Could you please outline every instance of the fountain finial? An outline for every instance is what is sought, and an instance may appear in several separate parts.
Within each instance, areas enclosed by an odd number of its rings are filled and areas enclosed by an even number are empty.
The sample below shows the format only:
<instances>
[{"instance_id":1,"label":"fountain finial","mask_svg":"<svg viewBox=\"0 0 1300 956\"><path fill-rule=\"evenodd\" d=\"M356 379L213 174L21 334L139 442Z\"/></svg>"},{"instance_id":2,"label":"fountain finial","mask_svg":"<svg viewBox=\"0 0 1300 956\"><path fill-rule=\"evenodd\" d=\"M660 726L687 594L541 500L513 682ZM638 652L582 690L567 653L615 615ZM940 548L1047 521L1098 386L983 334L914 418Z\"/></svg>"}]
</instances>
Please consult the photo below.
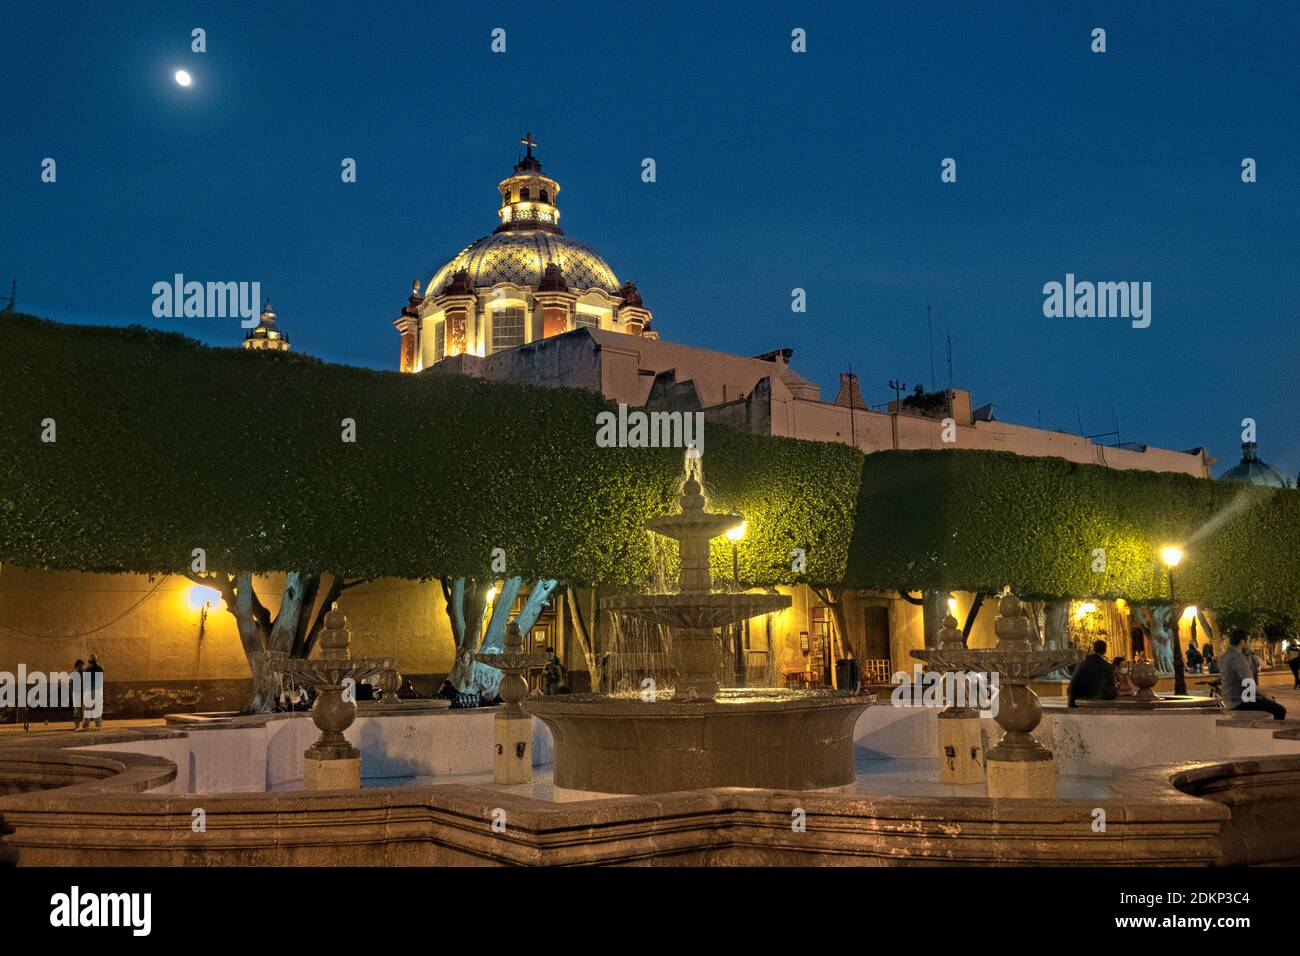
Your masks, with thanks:
<instances>
[{"instance_id":1,"label":"fountain finial","mask_svg":"<svg viewBox=\"0 0 1300 956\"><path fill-rule=\"evenodd\" d=\"M957 618L949 612L944 618L938 634L938 648L943 649L963 649L962 637Z\"/></svg>"},{"instance_id":2,"label":"fountain finial","mask_svg":"<svg viewBox=\"0 0 1300 956\"><path fill-rule=\"evenodd\" d=\"M1025 610L1019 599L1008 591L999 599L999 613L994 623L995 633L998 639L998 650L1026 650L1034 646L1030 639L1030 623Z\"/></svg>"}]
</instances>

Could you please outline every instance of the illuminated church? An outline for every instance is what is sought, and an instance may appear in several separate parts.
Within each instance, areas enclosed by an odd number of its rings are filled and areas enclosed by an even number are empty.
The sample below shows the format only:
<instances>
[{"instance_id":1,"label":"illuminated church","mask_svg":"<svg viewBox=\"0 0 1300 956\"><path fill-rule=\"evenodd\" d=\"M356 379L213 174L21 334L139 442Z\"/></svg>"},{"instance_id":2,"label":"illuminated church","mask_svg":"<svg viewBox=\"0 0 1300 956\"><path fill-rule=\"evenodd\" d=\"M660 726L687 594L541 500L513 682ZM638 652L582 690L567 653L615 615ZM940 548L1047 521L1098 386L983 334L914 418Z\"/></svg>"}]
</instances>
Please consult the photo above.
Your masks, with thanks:
<instances>
[{"instance_id":1,"label":"illuminated church","mask_svg":"<svg viewBox=\"0 0 1300 956\"><path fill-rule=\"evenodd\" d=\"M499 223L490 235L475 240L434 273L421 293L419 280L414 283L410 300L394 323L401 336L400 370L413 373L458 355L487 356L585 327L648 336L651 317L633 283L620 283L611 267L590 247L566 235L560 226L559 183L545 174L532 149L537 145L529 133L522 141L527 150L509 177L499 183Z\"/></svg>"}]
</instances>

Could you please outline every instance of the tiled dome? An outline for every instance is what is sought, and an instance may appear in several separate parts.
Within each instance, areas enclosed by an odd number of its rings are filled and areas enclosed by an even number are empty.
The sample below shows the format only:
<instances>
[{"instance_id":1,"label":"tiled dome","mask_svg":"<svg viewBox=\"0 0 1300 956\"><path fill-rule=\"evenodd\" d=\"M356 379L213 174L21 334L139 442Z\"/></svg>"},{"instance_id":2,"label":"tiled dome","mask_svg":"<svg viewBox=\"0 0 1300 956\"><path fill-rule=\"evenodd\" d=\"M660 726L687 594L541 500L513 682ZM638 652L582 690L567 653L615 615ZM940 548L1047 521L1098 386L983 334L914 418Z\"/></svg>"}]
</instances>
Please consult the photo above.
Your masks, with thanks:
<instances>
[{"instance_id":1,"label":"tiled dome","mask_svg":"<svg viewBox=\"0 0 1300 956\"><path fill-rule=\"evenodd\" d=\"M525 231L501 231L475 241L435 273L426 293L441 294L454 273L462 269L467 271L475 288L489 287L499 282L510 282L536 289L540 288L547 265L553 263L561 267L567 286L577 292L599 289L614 297L620 295L620 283L610 266L591 248L560 233L529 230Z\"/></svg>"},{"instance_id":2,"label":"tiled dome","mask_svg":"<svg viewBox=\"0 0 1300 956\"><path fill-rule=\"evenodd\" d=\"M1219 480L1246 483L1267 487L1283 488L1288 486L1286 481L1276 469L1261 460L1258 455L1256 442L1246 442L1242 444L1243 454L1242 461L1219 476Z\"/></svg>"}]
</instances>

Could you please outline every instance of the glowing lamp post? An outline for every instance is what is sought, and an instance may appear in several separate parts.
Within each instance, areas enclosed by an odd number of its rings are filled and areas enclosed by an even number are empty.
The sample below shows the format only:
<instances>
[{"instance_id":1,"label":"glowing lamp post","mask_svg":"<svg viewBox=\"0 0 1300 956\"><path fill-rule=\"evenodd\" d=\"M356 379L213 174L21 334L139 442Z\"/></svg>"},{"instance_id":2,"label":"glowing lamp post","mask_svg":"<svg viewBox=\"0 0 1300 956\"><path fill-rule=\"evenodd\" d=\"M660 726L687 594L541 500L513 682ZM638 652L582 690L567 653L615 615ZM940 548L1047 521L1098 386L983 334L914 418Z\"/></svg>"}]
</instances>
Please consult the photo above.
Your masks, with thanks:
<instances>
[{"instance_id":1,"label":"glowing lamp post","mask_svg":"<svg viewBox=\"0 0 1300 956\"><path fill-rule=\"evenodd\" d=\"M1175 679L1174 691L1175 695L1186 695L1187 691L1186 686L1183 651L1179 634L1179 617L1176 603L1174 573L1173 569L1183 560L1184 553L1179 547L1170 545L1161 549L1160 557L1167 569L1170 601L1170 613L1169 617L1173 650L1174 679Z\"/></svg>"}]
</instances>

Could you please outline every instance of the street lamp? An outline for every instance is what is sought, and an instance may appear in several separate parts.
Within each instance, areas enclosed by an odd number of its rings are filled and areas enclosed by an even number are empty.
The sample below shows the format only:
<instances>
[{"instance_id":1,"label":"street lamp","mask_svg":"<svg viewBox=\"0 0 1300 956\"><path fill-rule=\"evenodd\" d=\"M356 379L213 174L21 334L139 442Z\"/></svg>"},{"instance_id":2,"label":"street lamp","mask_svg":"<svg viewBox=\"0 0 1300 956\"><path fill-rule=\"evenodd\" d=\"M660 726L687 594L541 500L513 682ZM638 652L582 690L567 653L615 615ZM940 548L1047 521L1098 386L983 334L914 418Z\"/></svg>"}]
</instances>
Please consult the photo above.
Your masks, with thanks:
<instances>
[{"instance_id":1,"label":"street lamp","mask_svg":"<svg viewBox=\"0 0 1300 956\"><path fill-rule=\"evenodd\" d=\"M748 627L747 619L744 623L737 621L734 626L733 669L737 686L745 686L746 674L744 652L742 637L742 627ZM738 569L738 543L742 540L747 529L747 521L743 521L726 532L726 538L732 543L733 557L733 591L740 592Z\"/></svg>"},{"instance_id":2,"label":"street lamp","mask_svg":"<svg viewBox=\"0 0 1300 956\"><path fill-rule=\"evenodd\" d=\"M1182 549L1176 546L1171 545L1161 548L1160 556L1167 569L1170 601L1169 625L1172 632L1174 675L1174 694L1184 696L1187 692L1185 677L1183 651L1179 634L1179 619L1175 595L1174 568L1179 565L1185 555Z\"/></svg>"}]
</instances>

